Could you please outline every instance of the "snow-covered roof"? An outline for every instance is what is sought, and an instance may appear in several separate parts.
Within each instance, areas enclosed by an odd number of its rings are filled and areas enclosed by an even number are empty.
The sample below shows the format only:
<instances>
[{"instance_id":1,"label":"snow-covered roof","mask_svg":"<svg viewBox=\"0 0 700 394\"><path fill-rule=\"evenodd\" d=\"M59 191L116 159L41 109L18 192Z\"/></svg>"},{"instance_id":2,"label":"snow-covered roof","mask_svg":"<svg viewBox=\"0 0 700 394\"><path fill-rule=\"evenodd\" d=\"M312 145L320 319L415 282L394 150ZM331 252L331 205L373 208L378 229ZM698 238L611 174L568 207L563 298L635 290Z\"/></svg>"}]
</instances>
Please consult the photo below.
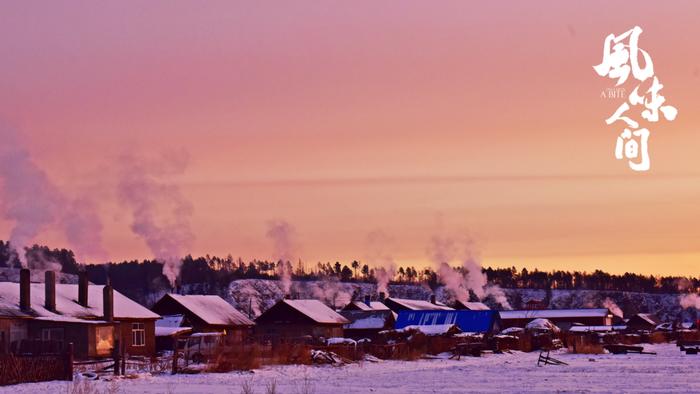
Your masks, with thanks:
<instances>
[{"instance_id":1,"label":"snow-covered roof","mask_svg":"<svg viewBox=\"0 0 700 394\"><path fill-rule=\"evenodd\" d=\"M170 297L206 323L212 325L240 325L251 326L255 324L252 321L219 296L215 295L191 295L167 294L163 297Z\"/></svg>"},{"instance_id":2,"label":"snow-covered roof","mask_svg":"<svg viewBox=\"0 0 700 394\"><path fill-rule=\"evenodd\" d=\"M543 330L555 332L559 332L561 330L557 326L553 324L550 320L542 318L538 318L531 321L527 324L525 328L531 330Z\"/></svg>"},{"instance_id":3,"label":"snow-covered roof","mask_svg":"<svg viewBox=\"0 0 700 394\"><path fill-rule=\"evenodd\" d=\"M351 322L343 326L346 329L384 329L395 320L393 313L389 310L378 311L370 310L368 311L363 310L359 311L344 311L340 314Z\"/></svg>"},{"instance_id":4,"label":"snow-covered roof","mask_svg":"<svg viewBox=\"0 0 700 394\"><path fill-rule=\"evenodd\" d=\"M369 305L362 301L352 301L351 303L359 309L362 310L389 310L389 309L384 303L377 301L371 301Z\"/></svg>"},{"instance_id":5,"label":"snow-covered roof","mask_svg":"<svg viewBox=\"0 0 700 394\"><path fill-rule=\"evenodd\" d=\"M304 300L294 300L286 299L281 301L290 306L318 323L329 324L345 324L350 322L348 320L318 300L312 300L308 299Z\"/></svg>"},{"instance_id":6,"label":"snow-covered roof","mask_svg":"<svg viewBox=\"0 0 700 394\"><path fill-rule=\"evenodd\" d=\"M655 315L647 313L638 313L636 316L647 322L652 325L656 325L660 323L660 321Z\"/></svg>"},{"instance_id":7,"label":"snow-covered roof","mask_svg":"<svg viewBox=\"0 0 700 394\"><path fill-rule=\"evenodd\" d=\"M623 331L628 327L624 326L573 326L569 328L569 332L602 332L619 331Z\"/></svg>"},{"instance_id":8,"label":"snow-covered roof","mask_svg":"<svg viewBox=\"0 0 700 394\"><path fill-rule=\"evenodd\" d=\"M440 302L432 303L428 301L422 300L404 299L391 297L386 300L388 301L392 301L402 306L407 309L414 310L452 310L454 309Z\"/></svg>"},{"instance_id":9,"label":"snow-covered roof","mask_svg":"<svg viewBox=\"0 0 700 394\"><path fill-rule=\"evenodd\" d=\"M418 331L428 336L433 336L442 335L446 334L450 332L462 332L456 325L452 324L442 324L440 325L415 325L407 326L401 329L396 330L397 332Z\"/></svg>"},{"instance_id":10,"label":"snow-covered roof","mask_svg":"<svg viewBox=\"0 0 700 394\"><path fill-rule=\"evenodd\" d=\"M45 291L43 283L30 283L30 300L31 312L26 312L19 309L19 298L20 287L19 283L9 282L0 282L0 316L9 317L41 318L43 320L70 322L81 322L85 319L90 320L101 320L103 316L103 285L97 285L89 284L88 289L88 308L84 307L77 302L78 294L78 284L56 284L56 313L45 309ZM124 319L157 319L161 317L115 290L113 294L114 308L114 316L115 320Z\"/></svg>"},{"instance_id":11,"label":"snow-covered roof","mask_svg":"<svg viewBox=\"0 0 700 394\"><path fill-rule=\"evenodd\" d=\"M174 315L163 315L162 318L156 321L156 327L181 327L184 320L184 315L180 314Z\"/></svg>"},{"instance_id":12,"label":"snow-covered roof","mask_svg":"<svg viewBox=\"0 0 700 394\"><path fill-rule=\"evenodd\" d=\"M553 318L567 318L590 317L604 317L611 314L607 308L589 308L587 309L569 309L547 310L522 310L500 311L501 319L529 319L544 318L548 319Z\"/></svg>"},{"instance_id":13,"label":"snow-covered roof","mask_svg":"<svg viewBox=\"0 0 700 394\"><path fill-rule=\"evenodd\" d=\"M168 326L160 326L156 325L155 330L155 336L159 336L161 337L187 333L192 331L192 327Z\"/></svg>"}]
</instances>

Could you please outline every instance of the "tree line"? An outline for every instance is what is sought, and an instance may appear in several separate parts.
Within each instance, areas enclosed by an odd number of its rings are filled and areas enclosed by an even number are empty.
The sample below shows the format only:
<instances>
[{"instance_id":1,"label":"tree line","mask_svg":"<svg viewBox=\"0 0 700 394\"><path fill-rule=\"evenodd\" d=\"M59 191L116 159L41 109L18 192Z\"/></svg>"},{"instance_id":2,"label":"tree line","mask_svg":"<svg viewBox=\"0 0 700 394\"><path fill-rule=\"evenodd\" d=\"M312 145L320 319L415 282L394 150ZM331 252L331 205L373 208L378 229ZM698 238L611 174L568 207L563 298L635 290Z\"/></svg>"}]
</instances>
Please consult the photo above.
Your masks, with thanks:
<instances>
[{"instance_id":1,"label":"tree line","mask_svg":"<svg viewBox=\"0 0 700 394\"><path fill-rule=\"evenodd\" d=\"M345 282L376 282L376 268L356 260L344 264L340 262L320 262L311 265L303 262L256 260L245 262L241 258L209 256L194 257L188 254L182 260L178 286L197 286L201 291L217 293L225 290L231 281L239 279L278 279L281 271L292 272L292 279L304 281L332 278ZM658 276L629 273L618 275L597 270L591 273L578 271L546 271L509 268L487 268L482 269L488 281L505 288L557 289L576 289L662 293L696 292L700 287L700 279L676 276ZM40 245L34 245L23 250L28 268L42 270L51 269L70 274L76 274L82 269L86 270L91 281L100 284L105 283L108 277L116 288L128 295L140 298L146 293L172 290L170 283L162 273L162 263L155 260L136 260L82 265L77 261L73 252L68 249L54 249ZM413 266L398 266L393 273L392 284L427 284L432 288L439 286L439 278L432 268L417 268ZM20 267L17 253L8 242L0 241L0 267Z\"/></svg>"}]
</instances>

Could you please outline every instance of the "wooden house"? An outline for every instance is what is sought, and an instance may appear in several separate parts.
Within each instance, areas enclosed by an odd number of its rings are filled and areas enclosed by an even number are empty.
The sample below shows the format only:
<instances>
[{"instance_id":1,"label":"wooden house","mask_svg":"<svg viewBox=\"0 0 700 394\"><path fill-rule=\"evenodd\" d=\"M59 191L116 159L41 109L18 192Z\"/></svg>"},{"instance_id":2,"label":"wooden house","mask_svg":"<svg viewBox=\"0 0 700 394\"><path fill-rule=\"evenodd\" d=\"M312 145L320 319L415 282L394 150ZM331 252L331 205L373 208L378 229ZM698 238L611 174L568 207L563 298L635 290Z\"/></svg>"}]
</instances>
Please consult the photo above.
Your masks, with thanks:
<instances>
[{"instance_id":1,"label":"wooden house","mask_svg":"<svg viewBox=\"0 0 700 394\"><path fill-rule=\"evenodd\" d=\"M181 315L180 326L185 327L191 327L192 333L204 333L219 332L223 333L228 343L240 343L246 340L252 332L252 328L255 323L219 296L215 295L192 295L166 294L153 306L152 310L161 315Z\"/></svg>"},{"instance_id":2,"label":"wooden house","mask_svg":"<svg viewBox=\"0 0 700 394\"><path fill-rule=\"evenodd\" d=\"M56 284L55 273L51 271L46 272L44 283L30 283L30 271L22 268L20 275L20 283L8 282L0 282L0 351L20 353L36 350L37 345L42 348L62 348L68 343L74 343L74 356L79 359L111 356L117 343L124 354L149 356L155 354L155 320L161 317L113 289L110 285L89 285L85 273L80 274L78 284Z\"/></svg>"},{"instance_id":3,"label":"wooden house","mask_svg":"<svg viewBox=\"0 0 700 394\"><path fill-rule=\"evenodd\" d=\"M349 323L348 320L318 300L297 300L283 299L264 312L255 320L256 325L255 330L257 336L265 340L284 340L305 338L330 338L343 336L343 325Z\"/></svg>"}]
</instances>

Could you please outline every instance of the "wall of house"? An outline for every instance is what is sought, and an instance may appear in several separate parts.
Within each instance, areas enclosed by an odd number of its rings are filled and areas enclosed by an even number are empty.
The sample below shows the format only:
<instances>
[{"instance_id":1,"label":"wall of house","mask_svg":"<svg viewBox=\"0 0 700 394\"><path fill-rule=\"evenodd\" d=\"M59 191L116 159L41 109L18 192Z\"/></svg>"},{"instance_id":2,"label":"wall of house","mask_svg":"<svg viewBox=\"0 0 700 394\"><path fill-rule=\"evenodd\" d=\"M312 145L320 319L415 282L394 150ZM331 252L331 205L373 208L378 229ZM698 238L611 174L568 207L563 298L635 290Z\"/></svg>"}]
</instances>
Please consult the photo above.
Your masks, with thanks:
<instances>
[{"instance_id":1,"label":"wall of house","mask_svg":"<svg viewBox=\"0 0 700 394\"><path fill-rule=\"evenodd\" d=\"M142 320L130 319L128 320L120 320L118 326L120 345L124 354L131 356L155 356L155 320ZM133 323L143 323L145 328L145 344L142 346L137 346L133 344L133 338L132 331Z\"/></svg>"},{"instance_id":2,"label":"wall of house","mask_svg":"<svg viewBox=\"0 0 700 394\"><path fill-rule=\"evenodd\" d=\"M311 336L315 338L322 337L326 338L343 336L343 330L342 325L299 324L281 324L259 323L255 325L255 335L260 338L273 340L279 338L289 339L307 336Z\"/></svg>"},{"instance_id":3,"label":"wall of house","mask_svg":"<svg viewBox=\"0 0 700 394\"><path fill-rule=\"evenodd\" d=\"M92 328L89 324L58 322L33 320L28 323L28 339L42 340L42 331L46 329L58 329L62 331L62 335L54 339L54 341L61 341L64 347L69 343L73 343L74 349L74 358L79 359L86 359L95 356L90 351L90 342L91 340L89 332Z\"/></svg>"}]
</instances>

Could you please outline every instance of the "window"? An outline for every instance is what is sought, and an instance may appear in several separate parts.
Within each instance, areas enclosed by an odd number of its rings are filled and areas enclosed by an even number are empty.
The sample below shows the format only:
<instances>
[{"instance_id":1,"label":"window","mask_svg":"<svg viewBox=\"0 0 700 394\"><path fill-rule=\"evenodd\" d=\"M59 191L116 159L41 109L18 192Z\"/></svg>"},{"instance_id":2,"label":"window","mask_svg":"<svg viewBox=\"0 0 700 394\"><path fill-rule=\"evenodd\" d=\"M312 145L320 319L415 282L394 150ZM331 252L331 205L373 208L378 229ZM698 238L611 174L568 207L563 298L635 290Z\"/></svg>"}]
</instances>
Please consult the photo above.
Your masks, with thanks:
<instances>
[{"instance_id":1,"label":"window","mask_svg":"<svg viewBox=\"0 0 700 394\"><path fill-rule=\"evenodd\" d=\"M42 340L45 341L62 341L63 339L63 328L45 328L43 329L42 330Z\"/></svg>"},{"instance_id":2,"label":"window","mask_svg":"<svg viewBox=\"0 0 700 394\"><path fill-rule=\"evenodd\" d=\"M145 327L144 323L132 323L132 346L145 346Z\"/></svg>"},{"instance_id":3,"label":"window","mask_svg":"<svg viewBox=\"0 0 700 394\"><path fill-rule=\"evenodd\" d=\"M114 337L113 330L113 326L100 326L96 328L96 351L97 355L102 356L107 356L111 354L113 350Z\"/></svg>"}]
</instances>

